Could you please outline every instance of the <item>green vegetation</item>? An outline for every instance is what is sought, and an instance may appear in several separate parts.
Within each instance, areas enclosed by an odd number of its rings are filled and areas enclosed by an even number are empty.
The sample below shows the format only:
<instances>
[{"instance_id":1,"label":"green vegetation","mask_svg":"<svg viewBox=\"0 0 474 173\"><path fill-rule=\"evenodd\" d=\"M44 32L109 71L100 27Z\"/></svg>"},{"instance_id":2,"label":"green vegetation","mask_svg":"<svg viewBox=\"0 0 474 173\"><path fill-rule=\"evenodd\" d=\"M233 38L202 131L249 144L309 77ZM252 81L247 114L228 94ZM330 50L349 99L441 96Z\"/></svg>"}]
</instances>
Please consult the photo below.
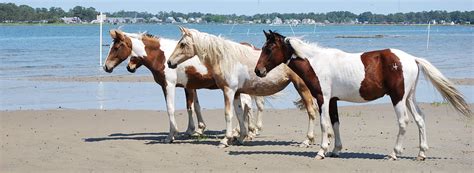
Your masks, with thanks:
<instances>
[{"instance_id":1,"label":"green vegetation","mask_svg":"<svg viewBox=\"0 0 474 173\"><path fill-rule=\"evenodd\" d=\"M119 17L142 18L146 20L155 17L163 21L168 17L172 17L176 18L181 17L185 19L192 18L201 18L203 22L212 23L245 23L250 21L254 23L264 23L268 20L272 20L278 17L283 20L297 19L295 20L311 19L316 22L325 23L355 23L378 24L425 24L432 20L441 21L448 23L453 22L457 24L474 24L474 11L454 11L450 12L444 11L428 11L390 14L386 15L382 14L376 14L369 12L365 12L358 15L347 11L339 11L324 13L288 13L282 14L278 13L247 15L224 15L195 12L190 13L170 12L165 12L161 11L156 14L146 12L124 11L105 13L108 17ZM58 7L42 8L33 8L27 5L17 5L13 3L0 3L0 23L16 23L20 22L27 23L54 23L61 22L61 17L78 17L83 21L90 21L96 19L97 12L95 8L91 7L87 8L80 5L66 11Z\"/></svg>"},{"instance_id":2,"label":"green vegetation","mask_svg":"<svg viewBox=\"0 0 474 173\"><path fill-rule=\"evenodd\" d=\"M431 106L438 107L444 105L448 105L448 103L446 102L434 102L430 103Z\"/></svg>"}]
</instances>

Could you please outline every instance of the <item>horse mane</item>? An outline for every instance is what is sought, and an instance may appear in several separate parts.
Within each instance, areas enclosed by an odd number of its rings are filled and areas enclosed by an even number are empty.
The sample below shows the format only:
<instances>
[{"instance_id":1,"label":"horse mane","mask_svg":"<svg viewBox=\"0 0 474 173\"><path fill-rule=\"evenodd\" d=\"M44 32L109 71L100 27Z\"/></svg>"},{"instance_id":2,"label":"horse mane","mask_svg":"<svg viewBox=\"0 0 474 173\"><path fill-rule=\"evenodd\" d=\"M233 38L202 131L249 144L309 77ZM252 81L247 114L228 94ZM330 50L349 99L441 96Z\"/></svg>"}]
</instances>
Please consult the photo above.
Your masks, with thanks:
<instances>
[{"instance_id":1,"label":"horse mane","mask_svg":"<svg viewBox=\"0 0 474 173\"><path fill-rule=\"evenodd\" d=\"M247 58L248 59L254 58L253 59L259 58L256 56L254 56L255 51L252 47L245 45L220 37L193 29L188 29L191 33L195 47L196 51L201 52L199 56L202 60L206 60L213 64L220 64L221 70L225 75L229 75L234 67L237 61Z\"/></svg>"},{"instance_id":2,"label":"horse mane","mask_svg":"<svg viewBox=\"0 0 474 173\"><path fill-rule=\"evenodd\" d=\"M295 53L298 57L305 58L310 58L314 57L315 54L327 53L331 52L332 53L346 53L343 51L338 49L332 48L326 48L321 46L316 43L314 43L306 42L298 38L294 37L286 37L284 41L288 41L292 48L294 49ZM325 56L321 57L324 58Z\"/></svg>"}]
</instances>

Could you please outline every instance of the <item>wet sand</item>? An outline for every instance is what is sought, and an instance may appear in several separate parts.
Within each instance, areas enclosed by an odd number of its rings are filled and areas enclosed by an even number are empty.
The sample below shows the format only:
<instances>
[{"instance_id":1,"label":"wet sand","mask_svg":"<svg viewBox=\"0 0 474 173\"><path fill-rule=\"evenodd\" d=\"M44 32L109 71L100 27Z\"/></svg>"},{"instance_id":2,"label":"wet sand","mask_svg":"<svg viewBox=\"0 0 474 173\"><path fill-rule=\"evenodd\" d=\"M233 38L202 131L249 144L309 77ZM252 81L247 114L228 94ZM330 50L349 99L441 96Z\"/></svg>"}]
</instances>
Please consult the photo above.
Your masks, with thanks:
<instances>
[{"instance_id":1,"label":"wet sand","mask_svg":"<svg viewBox=\"0 0 474 173\"><path fill-rule=\"evenodd\" d=\"M418 131L411 115L404 144L405 151L402 157L396 161L384 160L384 155L392 151L398 130L393 109L389 104L380 105L341 107L340 112L342 141L344 147L340 158L330 158L320 161L314 159L319 145L303 148L298 147L298 143L304 139L307 122L306 113L295 109L273 110L266 110L264 117L264 130L260 136L242 146L232 146L222 149L216 148L225 128L223 110L204 110L203 114L208 127L205 137L188 139L183 136L172 144L165 144L160 141L165 138L169 127L166 111L95 110L67 110L63 109L34 111L2 111L0 115L0 172L215 172L396 172L468 172L473 170L474 149L473 134L473 121L454 113L452 109L443 104L420 104L426 116L427 132L430 149L427 153L428 159L422 162L414 160L418 152ZM187 122L187 113L181 110L177 112L177 121L181 131L185 130ZM319 122L316 128L317 144L320 137Z\"/></svg>"}]
</instances>

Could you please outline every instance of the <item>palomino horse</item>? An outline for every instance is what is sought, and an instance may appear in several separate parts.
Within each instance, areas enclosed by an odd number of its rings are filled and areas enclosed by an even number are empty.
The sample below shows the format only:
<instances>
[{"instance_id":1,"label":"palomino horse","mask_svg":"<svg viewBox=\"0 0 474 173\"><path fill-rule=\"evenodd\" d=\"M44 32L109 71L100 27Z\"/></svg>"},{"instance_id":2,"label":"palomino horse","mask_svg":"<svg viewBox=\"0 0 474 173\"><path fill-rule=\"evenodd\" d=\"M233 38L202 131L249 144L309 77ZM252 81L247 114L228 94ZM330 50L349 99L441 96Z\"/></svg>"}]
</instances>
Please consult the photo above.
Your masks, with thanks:
<instances>
[{"instance_id":1,"label":"palomino horse","mask_svg":"<svg viewBox=\"0 0 474 173\"><path fill-rule=\"evenodd\" d=\"M254 74L252 69L256 64L260 51L248 46L243 45L220 37L190 29L180 27L182 32L182 36L175 49L168 61L168 66L173 68L197 55L203 64L209 67L218 87L224 91L225 104L226 136L221 140L220 147L228 146L228 140L233 138L231 130L232 126L231 121L233 114L234 104L231 98L238 98L238 93L244 93L253 95L266 96L274 94L282 90L292 81L304 101L309 117L309 122L307 135L308 139L303 142L303 144L308 144L314 140L313 130L316 111L309 89L305 85L303 81L293 72L288 67L284 66L277 67L274 73L269 74L269 78L261 79ZM239 123L242 130L241 135L238 139L241 143L245 138L247 133L243 123ZM245 122L244 117L237 115L239 122Z\"/></svg>"},{"instance_id":2,"label":"palomino horse","mask_svg":"<svg viewBox=\"0 0 474 173\"><path fill-rule=\"evenodd\" d=\"M418 126L419 131L420 149L417 160L426 160L425 152L428 148L425 126L424 116L415 101L415 92L419 71L424 71L425 77L429 79L446 100L457 110L464 115L471 116L471 111L461 94L447 78L425 59L418 58L396 49L388 49L362 53L347 53L336 49L322 48L313 44L308 44L296 38L287 38L275 32L268 33L264 32L267 39L255 70L256 74L261 77L265 77L267 73L280 64L285 63L302 78L310 89L313 96L317 101L320 108L322 136L321 148L317 155L316 159L323 159L328 149L328 139L326 134L331 125L323 121L331 116L332 124L335 135L335 146L332 154L337 157L342 147L339 131L339 123L338 118L337 100L356 102L366 102L377 99L389 94L398 119L399 130L394 151L388 155L388 159L395 160L402 151L402 141L408 121L407 106Z\"/></svg>"},{"instance_id":3,"label":"palomino horse","mask_svg":"<svg viewBox=\"0 0 474 173\"><path fill-rule=\"evenodd\" d=\"M185 88L188 117L189 118L188 125L187 134L202 134L206 126L202 117L198 100L195 89L205 88L210 89L217 89L215 82L211 75L208 73L208 69L196 57L187 63L182 65L177 69L171 69L166 66L165 62L170 53L178 41L169 40L163 38L159 39L153 36L146 34L135 34L127 33L117 30L111 30L110 35L114 40L104 66L104 70L110 73L119 64L129 57L138 61L149 69L152 73L156 82L162 87L165 97L170 124L170 133L164 142L172 142L178 131L174 115L174 98L176 86ZM242 98L243 108L246 109L245 113L251 113L251 97L245 94ZM261 120L261 116L263 109L263 104L264 100L260 97L255 97L258 106L257 119ZM193 111L196 113L198 121L198 129L194 130L195 128L192 116ZM132 67L128 66L128 70L132 72L138 67L136 66ZM261 128L261 121L258 125L257 128Z\"/></svg>"}]
</instances>

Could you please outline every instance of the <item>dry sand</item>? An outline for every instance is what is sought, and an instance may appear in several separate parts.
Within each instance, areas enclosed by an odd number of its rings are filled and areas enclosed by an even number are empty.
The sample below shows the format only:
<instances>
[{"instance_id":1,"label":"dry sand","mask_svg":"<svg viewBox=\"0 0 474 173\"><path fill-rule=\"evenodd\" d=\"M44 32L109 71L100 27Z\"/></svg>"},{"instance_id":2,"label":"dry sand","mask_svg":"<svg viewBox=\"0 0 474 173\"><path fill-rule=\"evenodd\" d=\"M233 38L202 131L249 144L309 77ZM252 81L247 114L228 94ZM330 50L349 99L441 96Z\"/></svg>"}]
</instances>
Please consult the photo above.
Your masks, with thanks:
<instances>
[{"instance_id":1,"label":"dry sand","mask_svg":"<svg viewBox=\"0 0 474 173\"><path fill-rule=\"evenodd\" d=\"M203 112L208 128L206 137L190 139L182 137L173 144L160 143L165 137L169 127L166 112L162 111L96 110L55 110L33 111L1 111L0 132L0 172L214 172L366 172L468 172L474 170L473 122L455 113L445 105L422 104L422 109L426 115L428 141L431 148L427 153L428 159L422 162L414 160L418 151L418 131L415 124L411 119L404 144L405 150L403 157L397 161L384 160L384 155L392 151L398 130L395 115L391 106L387 104L370 106L340 107L342 141L344 148L340 158L330 158L320 161L314 159L319 146L314 144L309 148L299 148L296 144L304 139L307 120L305 112L292 109L284 110L266 110L264 117L264 130L260 136L242 146L233 146L223 149L216 148L225 128L223 110L207 110ZM184 131L187 123L185 111L177 111L177 119L180 130ZM316 133L318 143L320 135L318 122Z\"/></svg>"}]
</instances>

